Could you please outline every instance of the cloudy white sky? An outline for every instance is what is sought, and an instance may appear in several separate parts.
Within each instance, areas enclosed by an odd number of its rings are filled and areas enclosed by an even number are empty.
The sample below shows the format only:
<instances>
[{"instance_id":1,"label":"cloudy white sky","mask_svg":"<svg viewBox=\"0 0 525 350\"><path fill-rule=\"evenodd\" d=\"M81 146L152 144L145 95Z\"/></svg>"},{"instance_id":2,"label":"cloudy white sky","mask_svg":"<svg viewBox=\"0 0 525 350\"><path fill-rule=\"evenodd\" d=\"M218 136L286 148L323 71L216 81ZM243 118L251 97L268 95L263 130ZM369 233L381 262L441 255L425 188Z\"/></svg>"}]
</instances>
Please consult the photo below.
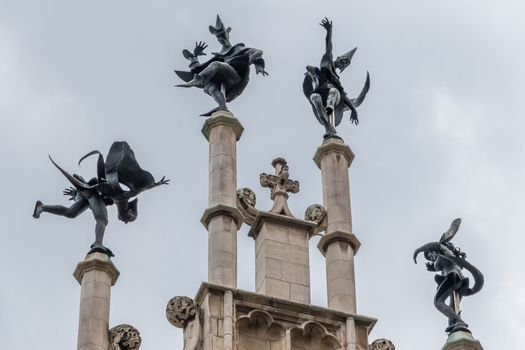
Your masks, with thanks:
<instances>
[{"instance_id":1,"label":"cloudy white sky","mask_svg":"<svg viewBox=\"0 0 525 350\"><path fill-rule=\"evenodd\" d=\"M520 335L525 327L525 282L521 259L525 239L525 149L524 130L525 47L523 43L525 7L519 0L367 1L83 1L0 1L0 156L2 167L0 283L0 329L2 349L72 349L76 347L80 287L71 275L93 240L94 220L89 212L74 220L44 214L39 221L30 217L36 199L53 204L67 204L60 191L69 184L47 159L49 153L63 166L88 178L95 173L94 159L77 168L77 158L94 148L106 153L114 140L128 140L142 166L159 178L166 174L173 184L142 194L138 221L126 225L118 221L112 207L105 242L117 254L113 261L122 273L112 293L110 326L129 322L141 331L144 349L181 349L182 334L165 320L165 303L175 295L193 296L207 276L207 232L198 221L207 204L207 142L200 132L204 119L196 116L214 107L213 101L200 90L173 88L179 82L172 70L187 67L181 49L191 48L197 39L209 42L208 52L220 49L208 30L218 12L232 29L231 40L264 50L269 77L254 75L244 95L229 105L246 129L238 145L238 187L250 187L257 192L259 209L270 209L269 191L258 186L259 173L272 171L270 161L278 156L288 159L291 177L300 181L302 191L290 198L290 208L299 217L308 205L322 201L320 172L311 159L324 134L300 89L305 65L318 63L324 46L324 31L317 22L327 15L334 23L334 49L337 54L359 46L351 68L341 76L349 94L357 94L369 69L373 87L359 111L361 122L357 128L345 120L338 131L357 155L350 172L354 230L363 244L355 260L359 313L380 319L370 338L388 337L401 349L439 349L445 341L446 320L433 306L434 285L432 274L410 260L415 247L438 238L456 216L464 219L455 243L468 253L468 258L485 273L486 286L479 294L463 301L463 316L486 349L520 349ZM239 289L254 290L254 244L245 225L239 233ZM312 304L326 305L324 261L316 246L318 238L311 240Z\"/></svg>"}]
</instances>

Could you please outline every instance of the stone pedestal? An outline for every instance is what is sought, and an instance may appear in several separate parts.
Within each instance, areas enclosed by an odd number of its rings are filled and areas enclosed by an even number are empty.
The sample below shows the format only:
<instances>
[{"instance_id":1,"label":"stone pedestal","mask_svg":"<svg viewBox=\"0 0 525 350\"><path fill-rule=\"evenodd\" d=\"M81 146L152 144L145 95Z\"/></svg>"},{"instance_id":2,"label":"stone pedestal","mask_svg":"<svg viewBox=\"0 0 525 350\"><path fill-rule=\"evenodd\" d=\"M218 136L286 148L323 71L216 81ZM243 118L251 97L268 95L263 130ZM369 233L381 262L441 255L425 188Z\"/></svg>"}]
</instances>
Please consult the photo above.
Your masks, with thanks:
<instances>
[{"instance_id":1,"label":"stone pedestal","mask_svg":"<svg viewBox=\"0 0 525 350\"><path fill-rule=\"evenodd\" d=\"M236 194L236 142L240 139L243 129L239 121L228 111L218 111L205 121L202 132L209 142L209 207L205 212L201 220L209 232L208 261L208 280L213 283L236 288L237 282L237 232L243 222L242 215L236 206L237 199Z\"/></svg>"},{"instance_id":2,"label":"stone pedestal","mask_svg":"<svg viewBox=\"0 0 525 350\"><path fill-rule=\"evenodd\" d=\"M256 292L284 299L301 302L306 304L310 304L310 280L309 257L309 239L316 224L292 217L268 212L260 212L255 221L248 235L255 239L256 261Z\"/></svg>"},{"instance_id":3,"label":"stone pedestal","mask_svg":"<svg viewBox=\"0 0 525 350\"><path fill-rule=\"evenodd\" d=\"M483 350L483 348L478 340L474 339L471 333L461 331L455 332L449 335L447 340L445 344L441 350Z\"/></svg>"},{"instance_id":4,"label":"stone pedestal","mask_svg":"<svg viewBox=\"0 0 525 350\"><path fill-rule=\"evenodd\" d=\"M331 138L325 141L317 150L313 159L321 170L323 195L323 205L326 210L327 224L325 234L320 241L318 247L326 258L327 292L328 307L348 313L356 313L355 279L354 274L354 256L360 246L360 242L352 232L352 224L350 198L349 175L348 169L354 157L353 151L340 139Z\"/></svg>"},{"instance_id":5,"label":"stone pedestal","mask_svg":"<svg viewBox=\"0 0 525 350\"><path fill-rule=\"evenodd\" d=\"M119 275L119 272L106 254L100 253L93 253L86 256L85 260L79 263L74 272L74 276L81 286L81 293L79 323L78 341L77 346L77 350L107 350L109 346L108 334L109 328L110 294L111 288L116 282Z\"/></svg>"}]
</instances>

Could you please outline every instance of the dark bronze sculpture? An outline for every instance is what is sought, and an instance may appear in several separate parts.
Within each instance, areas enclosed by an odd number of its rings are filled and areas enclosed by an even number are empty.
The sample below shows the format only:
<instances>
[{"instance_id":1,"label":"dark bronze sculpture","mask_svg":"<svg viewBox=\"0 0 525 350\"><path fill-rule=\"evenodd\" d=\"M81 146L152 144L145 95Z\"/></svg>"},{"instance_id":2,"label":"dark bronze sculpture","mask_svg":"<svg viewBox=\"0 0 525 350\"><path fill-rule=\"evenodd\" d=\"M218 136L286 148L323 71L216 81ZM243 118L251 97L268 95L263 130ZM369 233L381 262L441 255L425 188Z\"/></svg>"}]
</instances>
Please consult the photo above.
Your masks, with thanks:
<instances>
[{"instance_id":1,"label":"dark bronze sculpture","mask_svg":"<svg viewBox=\"0 0 525 350\"><path fill-rule=\"evenodd\" d=\"M190 71L181 71L175 70L175 73L187 83L175 86L182 87L195 87L203 89L205 93L211 96L219 106L214 109L201 115L204 116L209 116L214 112L218 110L227 110L226 102L232 101L242 93L249 81L250 65L254 65L257 74L268 75L265 69L265 63L262 57L264 51L246 47L242 42L232 46L229 37L230 27L226 28L223 23L220 17L217 15L215 26L209 26L210 33L214 35L222 46L220 53L212 53L213 57L208 61L200 63L197 57L207 54L203 53L207 46L204 42L197 42L192 54L189 50L183 50L183 56L190 61L189 67Z\"/></svg>"},{"instance_id":2,"label":"dark bronze sculpture","mask_svg":"<svg viewBox=\"0 0 525 350\"><path fill-rule=\"evenodd\" d=\"M427 270L433 272L440 272L434 277L437 284L437 291L434 300L435 307L448 318L448 326L445 332L452 333L458 331L463 331L470 332L467 324L461 319L460 302L463 297L475 294L481 290L484 283L484 279L482 273L475 267L466 260L466 254L456 247L450 242L455 235L461 223L461 219L458 218L453 221L448 231L443 234L439 242L431 242L422 246L415 251L413 256L415 263L419 253L423 253L427 261L426 266ZM469 278L464 276L463 269L468 270L474 279L474 284L471 288ZM445 303L449 298L449 304Z\"/></svg>"},{"instance_id":3,"label":"dark bronze sculpture","mask_svg":"<svg viewBox=\"0 0 525 350\"><path fill-rule=\"evenodd\" d=\"M326 18L321 21L320 25L326 29L326 50L323 56L319 67L307 66L305 76L303 83L303 92L310 103L317 119L325 128L325 132L324 138L336 137L336 128L340 123L345 111L350 110L351 114L350 119L352 123L358 124L358 118L356 108L360 106L364 99L370 87L370 78L368 72L365 84L361 92L357 98L351 99L348 97L341 84L339 76L336 71L337 68L340 73L350 65L356 48L338 57L334 61L332 51L332 22Z\"/></svg>"},{"instance_id":4,"label":"dark bronze sculpture","mask_svg":"<svg viewBox=\"0 0 525 350\"><path fill-rule=\"evenodd\" d=\"M132 199L144 191L158 186L168 184L169 180L164 177L159 181L155 182L153 176L147 171L140 168L133 151L126 142L113 142L105 161L100 151L93 151L80 158L78 165L86 158L92 155L98 154L97 171L97 177L87 181L77 174L70 174L62 168L49 157L51 161L70 182L73 186L63 191L64 196L70 196L74 203L69 207L58 205L45 205L40 201L36 202L33 214L33 218L39 218L42 212L45 212L70 218L74 218L89 208L92 212L96 221L95 234L95 241L91 246L90 252L101 252L113 257L112 251L103 245L103 239L106 226L108 222L108 214L106 206L115 204L118 211L118 219L126 223L134 221L137 217L138 198ZM124 185L129 189L123 189L120 185Z\"/></svg>"}]
</instances>

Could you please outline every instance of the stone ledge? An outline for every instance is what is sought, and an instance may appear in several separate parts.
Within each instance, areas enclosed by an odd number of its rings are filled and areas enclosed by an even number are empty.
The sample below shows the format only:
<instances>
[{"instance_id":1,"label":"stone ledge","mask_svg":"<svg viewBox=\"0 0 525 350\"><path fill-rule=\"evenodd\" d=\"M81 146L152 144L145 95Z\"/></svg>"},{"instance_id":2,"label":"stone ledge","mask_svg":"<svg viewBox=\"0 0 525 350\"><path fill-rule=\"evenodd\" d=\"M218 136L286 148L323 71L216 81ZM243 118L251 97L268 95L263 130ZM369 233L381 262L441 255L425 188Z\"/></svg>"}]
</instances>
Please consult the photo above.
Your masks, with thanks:
<instances>
[{"instance_id":1,"label":"stone ledge","mask_svg":"<svg viewBox=\"0 0 525 350\"><path fill-rule=\"evenodd\" d=\"M269 221L282 224L286 226L292 226L304 228L307 230L311 238L314 230L317 226L316 222L308 221L304 220L293 217L283 215L269 212L259 211L259 212L248 234L249 237L256 238L264 222Z\"/></svg>"},{"instance_id":2,"label":"stone ledge","mask_svg":"<svg viewBox=\"0 0 525 350\"><path fill-rule=\"evenodd\" d=\"M73 275L80 285L82 283L82 279L84 274L89 271L95 270L105 272L110 276L111 280L112 287L116 282L120 274L120 273L109 257L105 254L96 252L87 255L84 261L78 263Z\"/></svg>"},{"instance_id":3,"label":"stone ledge","mask_svg":"<svg viewBox=\"0 0 525 350\"><path fill-rule=\"evenodd\" d=\"M318 147L313 157L313 159L317 166L321 169L321 161L325 154L332 152L340 153L346 158L348 163L349 168L355 156L349 146L344 143L341 139L337 139L331 138L332 139L325 140L322 145Z\"/></svg>"},{"instance_id":4,"label":"stone ledge","mask_svg":"<svg viewBox=\"0 0 525 350\"><path fill-rule=\"evenodd\" d=\"M450 334L445 344L441 350L483 350L483 348L478 340L474 339L470 333L462 331L458 331Z\"/></svg>"},{"instance_id":5,"label":"stone ledge","mask_svg":"<svg viewBox=\"0 0 525 350\"><path fill-rule=\"evenodd\" d=\"M236 140L238 141L243 133L244 129L242 125L234 115L230 112L226 110L220 110L213 113L210 118L206 119L206 120L201 130L202 133L209 142L209 136L212 128L218 125L223 125L231 127L234 132L236 136Z\"/></svg>"},{"instance_id":6,"label":"stone ledge","mask_svg":"<svg viewBox=\"0 0 525 350\"><path fill-rule=\"evenodd\" d=\"M275 297L271 296L243 290L230 288L224 286L203 282L200 287L194 299L196 302L202 305L206 295L211 294L223 295L225 291L230 290L233 294L234 303L239 304L241 303L246 306L251 306L264 309L273 315L281 314L289 316L291 322L295 321L299 318L303 318L308 319L312 316L321 318L325 322L332 322L345 323L349 317L355 320L356 325L365 328L369 335L377 321L377 319L361 315L348 313L328 308Z\"/></svg>"},{"instance_id":7,"label":"stone ledge","mask_svg":"<svg viewBox=\"0 0 525 350\"><path fill-rule=\"evenodd\" d=\"M326 255L326 251L329 245L334 242L340 241L344 242L349 243L352 247L354 251L354 255L356 254L361 244L356 235L349 232L336 231L331 233L323 235L320 240L317 247L325 257Z\"/></svg>"},{"instance_id":8,"label":"stone ledge","mask_svg":"<svg viewBox=\"0 0 525 350\"><path fill-rule=\"evenodd\" d=\"M217 205L213 206L206 209L203 214L200 221L204 226L207 230L210 221L213 217L219 215L223 214L231 216L235 221L239 230L244 221L244 217L240 210L236 207L234 207L222 204Z\"/></svg>"}]
</instances>

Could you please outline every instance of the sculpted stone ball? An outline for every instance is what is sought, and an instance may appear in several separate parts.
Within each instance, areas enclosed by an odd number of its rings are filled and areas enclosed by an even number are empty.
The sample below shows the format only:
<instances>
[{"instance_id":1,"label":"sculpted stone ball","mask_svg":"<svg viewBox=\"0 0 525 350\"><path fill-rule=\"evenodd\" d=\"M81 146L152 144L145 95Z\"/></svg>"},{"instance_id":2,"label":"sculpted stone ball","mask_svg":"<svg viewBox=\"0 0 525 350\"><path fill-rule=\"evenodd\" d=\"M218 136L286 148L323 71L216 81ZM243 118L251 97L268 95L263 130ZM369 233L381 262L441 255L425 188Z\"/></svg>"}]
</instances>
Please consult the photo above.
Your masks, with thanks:
<instances>
[{"instance_id":1,"label":"sculpted stone ball","mask_svg":"<svg viewBox=\"0 0 525 350\"><path fill-rule=\"evenodd\" d=\"M309 206L306 210L305 215L305 220L312 221L318 223L319 223L323 220L326 215L326 209L322 206L318 204L314 204Z\"/></svg>"},{"instance_id":2,"label":"sculpted stone ball","mask_svg":"<svg viewBox=\"0 0 525 350\"><path fill-rule=\"evenodd\" d=\"M370 345L369 349L372 350L395 350L395 346L394 345L390 340L383 338L382 339L378 339L373 342Z\"/></svg>"},{"instance_id":3,"label":"sculpted stone ball","mask_svg":"<svg viewBox=\"0 0 525 350\"><path fill-rule=\"evenodd\" d=\"M194 319L198 312L200 312L200 308L198 304L194 302L194 300L188 297L184 296L178 296L171 299L168 303L166 310L166 315L169 322L173 325L178 328L184 328L188 323Z\"/></svg>"},{"instance_id":4,"label":"sculpted stone ball","mask_svg":"<svg viewBox=\"0 0 525 350\"><path fill-rule=\"evenodd\" d=\"M110 350L139 350L141 343L141 339L139 331L131 325L122 324L117 326L110 329L109 332Z\"/></svg>"}]
</instances>

